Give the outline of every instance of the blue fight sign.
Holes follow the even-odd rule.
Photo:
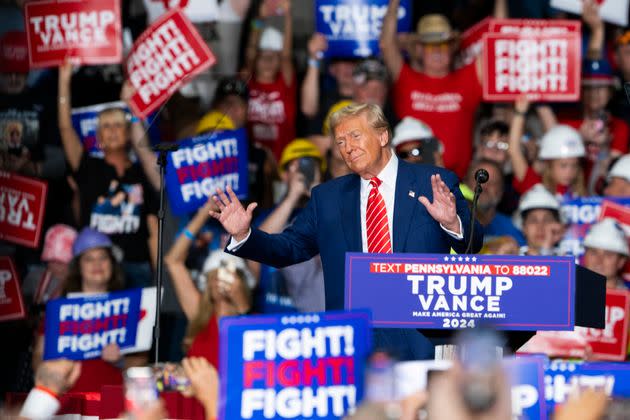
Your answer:
[[[63,358],[74,360],[84,360],[100,356],[103,347],[112,343],[116,344],[123,350],[136,345],[136,335],[140,318],[142,289],[132,289],[124,291],[107,293],[89,296],[56,299],[48,302],[46,308],[44,360]]]
[[[367,57],[379,55],[379,39],[389,0],[315,0],[316,30],[325,35],[328,41],[328,49],[325,53],[327,57]],[[411,25],[411,0],[401,0],[398,12],[398,32],[409,32]]]
[[[516,256],[414,254],[380,254],[346,253],[345,309],[366,308],[372,310],[372,326],[384,328],[405,328],[448,329],[469,328],[489,323],[500,330],[572,330],[574,326],[574,314],[575,270],[573,257],[538,257]]]
[[[602,362],[580,362],[557,360],[550,360],[545,364],[545,397],[548,411],[551,415],[555,409],[556,405],[563,405],[571,395],[579,394],[579,391],[586,389],[603,390],[608,397],[630,399],[630,364],[626,363]]]
[[[247,142],[245,129],[214,132],[186,139],[179,141],[180,149],[168,154],[166,173],[166,187],[170,203],[175,214],[180,215],[194,212],[206,202],[211,195],[215,194],[218,187],[225,189],[228,184],[239,198],[247,198],[248,188],[248,165]]]
[[[609,201],[626,206],[630,206],[630,198],[608,197],[593,196],[591,197],[581,197],[563,201],[561,204],[561,212],[568,227],[563,238],[560,243],[559,247],[564,253],[580,257],[584,254],[584,249],[583,242],[586,235],[592,224],[598,222],[603,200]]]
[[[220,319],[220,369],[221,385],[219,407],[219,419],[339,419],[357,404],[363,394],[363,374],[370,349],[369,315],[366,311],[338,312],[237,317],[229,317]]]
[[[542,356],[528,356],[511,357],[503,359],[503,366],[510,380],[511,384],[512,418],[517,419],[528,419],[532,420],[537,419],[541,420],[546,419],[546,414],[547,410],[544,395],[544,365],[546,361],[546,357]]]

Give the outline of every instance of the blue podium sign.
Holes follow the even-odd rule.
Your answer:
[[[365,311],[333,312],[306,314],[288,314],[222,318],[220,322],[220,362],[219,373],[221,384],[218,418],[222,420],[235,419],[339,419],[361,400],[363,393],[363,375],[366,359],[370,351],[369,313]]]
[[[372,311],[372,327],[391,328],[456,329],[473,327],[483,324],[490,324],[499,329],[508,330],[572,330],[574,326],[575,267],[573,257],[537,257],[515,256],[411,254],[381,254],[347,253],[346,260],[345,309],[367,308]]]

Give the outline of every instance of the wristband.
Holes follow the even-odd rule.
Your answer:
[[[32,419],[48,419],[53,417],[60,407],[60,403],[55,393],[46,387],[36,386],[29,393],[24,403],[20,412],[20,417]]]
[[[186,228],[182,233],[185,236],[190,240],[194,240],[195,236],[190,230]]]
[[[515,109],[514,108],[514,112],[516,115],[525,116],[527,115],[527,112],[522,112]]]
[[[130,123],[135,123],[141,121],[139,118],[132,114],[130,118]]]
[[[316,59],[312,58],[309,58],[308,61],[308,66],[311,67],[318,69],[320,68],[320,61]]]

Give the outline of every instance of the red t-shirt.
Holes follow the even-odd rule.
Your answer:
[[[213,315],[208,322],[207,327],[201,331],[195,336],[187,353],[187,357],[202,357],[204,358],[217,369],[219,369],[218,361],[219,343],[218,322],[217,318]]]
[[[444,161],[447,168],[453,170],[459,177],[463,179],[472,157],[474,116],[477,108],[482,98],[482,87],[476,73],[475,63],[463,67],[441,78],[430,77],[423,73],[414,71],[406,62],[402,68],[393,88],[394,109],[398,117],[412,116],[428,124],[438,138],[444,145]]]
[[[610,146],[611,150],[614,150],[622,154],[626,154],[628,150],[628,144],[630,136],[630,129],[627,123],[623,120],[613,116],[610,116],[608,123],[608,127],[612,136],[612,141]],[[579,131],[580,128],[584,120],[581,118],[565,118],[559,117],[559,123],[568,125]]]
[[[542,178],[539,174],[534,171],[532,167],[528,167],[525,174],[524,178],[520,181],[514,176],[513,179],[512,184],[516,192],[522,195],[535,185],[541,183],[542,183]],[[556,196],[560,196],[571,195],[568,186],[556,185]]]
[[[76,383],[68,392],[100,392],[103,385],[123,385],[123,378],[121,369],[99,358],[97,359],[85,360],[81,362],[81,370],[80,375]]]
[[[282,74],[278,73],[276,80],[272,83],[261,83],[252,78],[248,85],[249,89],[248,126],[249,138],[256,143],[270,149],[278,160],[283,150],[287,144],[295,139],[296,101],[296,90],[295,77],[288,86]]]

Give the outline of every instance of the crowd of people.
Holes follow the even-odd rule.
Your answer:
[[[0,331],[13,342],[0,364],[3,372],[0,392],[25,392],[37,384],[63,392],[87,392],[123,383],[123,369],[152,362],[149,352],[122,354],[116,343],[105,346],[100,357],[79,363],[42,361],[46,302],[73,293],[94,294],[155,285],[160,179],[152,144],[158,141],[175,141],[201,134],[246,128],[248,143],[248,196],[243,206],[257,230],[275,235],[297,221],[304,224],[311,194],[317,186],[362,171],[348,164],[346,139],[337,135],[348,111],[374,105],[385,122],[383,144],[397,159],[415,165],[446,168],[433,182],[434,193],[459,182],[455,198],[471,202],[479,168],[489,172],[475,213],[483,235],[482,254],[567,255],[561,243],[569,226],[562,211],[563,201],[592,196],[630,198],[630,106],[622,85],[630,80],[630,30],[602,21],[596,0],[585,0],[581,17],[549,8],[549,1],[455,1],[413,6],[417,24],[410,34],[397,33],[398,0],[391,0],[383,20],[379,57],[330,57],[326,36],[314,32],[304,44],[296,43],[294,9],[307,7],[298,1],[219,0],[220,20],[195,26],[217,56],[218,64],[183,87],[151,118],[143,122],[126,109],[133,92],[120,65],[74,67],[69,60],[57,68],[30,70],[27,57],[14,52],[28,48],[22,14],[25,1],[0,2],[0,170],[47,181],[48,185],[42,244],[35,250],[0,240],[0,255],[11,257],[16,264],[28,312],[26,320],[0,323]],[[280,269],[223,252],[238,250],[246,236],[224,229],[228,197],[221,193],[187,217],[175,217],[166,204],[164,256],[166,286],[160,361],[183,361],[209,418],[216,416],[216,401],[207,402],[207,392],[216,393],[216,371],[219,365],[219,320],[224,316],[285,312],[313,312],[342,308],[343,290],[332,291],[338,279],[322,263],[338,244],[312,246],[294,259],[306,260]],[[584,37],[580,101],[569,103],[543,103],[525,94],[512,103],[482,102],[483,71],[480,56],[467,65],[457,65],[459,33],[483,17],[481,10],[498,18],[581,18]],[[630,253],[627,234],[615,219],[606,218],[592,225],[583,242],[583,265],[606,277],[607,288],[627,290],[624,274]],[[72,109],[115,101],[123,103],[99,112],[96,130],[99,155],[87,149],[72,119]],[[124,1],[123,25],[136,37],[148,26],[140,1]],[[435,217],[426,203],[428,211],[453,240],[448,246],[464,250],[454,239],[467,238],[462,220]],[[372,418],[376,410],[358,410],[356,419]],[[401,359],[433,356],[429,353],[395,354]],[[410,406],[425,406],[427,395],[420,395]],[[446,378],[441,385],[444,396],[452,385]],[[429,401],[429,406],[449,406],[448,401]],[[151,418],[161,418],[159,406]],[[243,256],[254,252],[242,247]]]

